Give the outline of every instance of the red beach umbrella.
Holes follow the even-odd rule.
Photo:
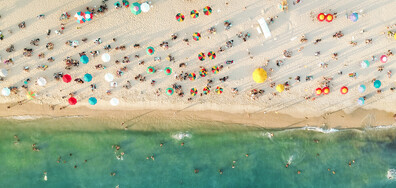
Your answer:
[[[73,97],[70,97],[68,100],[69,104],[71,105],[75,105],[77,103],[77,99]]]
[[[319,13],[317,17],[318,21],[320,21],[321,22],[325,20],[325,16],[326,17],[324,13],[320,13],[320,15]]]
[[[65,83],[68,83],[72,81],[72,77],[68,74],[65,74],[65,76],[64,74],[62,78]]]
[[[318,96],[322,94],[322,89],[321,88],[317,88],[316,91],[316,95],[318,95]]]
[[[323,94],[326,95],[330,93],[330,89],[328,87],[324,87],[323,90]]]
[[[342,86],[340,90],[341,94],[347,94],[348,92],[348,88],[345,86],[343,86],[343,88]]]
[[[326,21],[328,22],[332,22],[334,17],[333,16],[332,14],[327,14],[326,17]]]
[[[380,57],[380,61],[383,63],[386,63],[388,59],[387,55],[383,55]]]

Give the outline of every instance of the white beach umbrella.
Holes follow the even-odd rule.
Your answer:
[[[46,79],[42,77],[40,77],[39,79],[38,77],[37,84],[40,86],[45,86],[47,83]]]
[[[104,53],[101,57],[102,61],[105,62],[109,62],[111,58],[109,54],[108,53]]]
[[[147,2],[143,2],[145,3],[142,3],[140,7],[142,12],[148,12],[150,10],[150,6]]]
[[[5,69],[1,69],[0,72],[0,77],[6,77],[8,75],[8,71]]]
[[[10,94],[10,89],[6,87],[2,89],[2,95],[5,96],[9,96]]]
[[[115,79],[114,78],[113,74],[109,73],[108,73],[106,74],[105,75],[105,79],[107,82],[111,82]]]
[[[364,68],[368,68],[370,64],[368,60],[365,60],[361,62],[361,67]]]
[[[119,104],[119,100],[117,98],[113,98],[110,100],[110,104],[113,106],[117,106]]]

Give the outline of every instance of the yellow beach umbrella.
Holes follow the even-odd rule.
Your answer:
[[[257,68],[257,70],[256,68],[252,74],[253,80],[257,83],[263,83],[267,78],[267,73],[264,69],[260,68]]]
[[[394,35],[394,39],[396,40],[396,32]]]
[[[283,90],[284,92],[285,86],[283,84],[279,84],[276,86],[276,89],[280,94]]]

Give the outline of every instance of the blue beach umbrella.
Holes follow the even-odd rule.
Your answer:
[[[87,74],[84,75],[84,81],[89,82],[92,80],[92,75],[87,73]]]
[[[89,61],[89,59],[86,55],[82,55],[80,58],[80,60],[83,64],[87,64]]]
[[[368,60],[363,60],[361,63],[361,67],[364,68],[368,68],[370,64]]]
[[[94,97],[90,97],[88,101],[90,105],[94,105],[97,104],[97,99]]]
[[[365,101],[366,100],[362,97],[361,96],[358,100],[358,104],[360,105],[364,105]]]
[[[351,21],[356,22],[358,19],[358,13],[353,13],[348,16],[348,17]]]
[[[141,5],[137,2],[135,2],[131,4],[130,9],[133,14],[136,15],[140,14],[142,12],[140,6]]]
[[[361,93],[365,92],[366,88],[366,86],[364,85],[360,85],[358,89],[359,92]]]
[[[381,83],[380,80],[376,80],[374,83],[374,87],[376,88],[380,88],[381,87]]]

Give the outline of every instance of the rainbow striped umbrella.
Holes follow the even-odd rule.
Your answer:
[[[198,58],[200,61],[204,61],[205,59],[205,54],[202,52],[198,54]]]
[[[176,15],[176,20],[180,22],[184,21],[185,18],[183,14],[179,13]]]
[[[172,69],[170,67],[166,67],[164,70],[164,71],[166,75],[170,75],[172,73]]]
[[[196,31],[193,35],[193,39],[196,41],[199,41],[201,38],[201,34],[197,32]]]
[[[212,51],[210,51],[209,53],[208,51],[207,57],[208,55],[209,59],[215,59],[216,58],[216,54]]]
[[[188,76],[191,81],[196,79],[196,74],[194,73],[190,73],[189,76]]]
[[[218,86],[215,91],[216,93],[221,94],[223,92],[223,88],[222,88]]]
[[[195,88],[191,88],[190,93],[193,97],[194,96],[197,94],[197,89]]]
[[[212,11],[211,7],[207,6],[203,8],[203,11],[205,15],[209,15],[213,12]]]
[[[196,10],[192,10],[190,13],[190,14],[192,18],[196,18],[199,17],[199,12]]]
[[[216,74],[220,71],[219,70],[218,66],[213,66],[212,69],[212,73]]]
[[[167,88],[166,91],[167,95],[171,96],[172,94],[173,96],[174,90],[171,88]]]
[[[147,47],[146,52],[148,55],[153,55],[155,51],[153,47],[149,46],[151,47]]]
[[[147,69],[147,73],[150,74],[156,73],[155,72],[155,68],[151,66],[150,65]]]
[[[85,21],[85,14],[82,12],[77,12],[74,17],[75,17],[75,18],[77,21],[77,23],[85,23],[86,19]]]
[[[207,85],[203,90],[203,93],[206,95],[210,93],[210,89]]]
[[[199,73],[201,77],[205,77],[207,74],[207,72],[205,68],[202,68],[199,72]]]
[[[30,99],[35,99],[36,95],[36,93],[32,91],[29,91],[29,93],[28,91],[26,95],[27,99],[32,100]]]

